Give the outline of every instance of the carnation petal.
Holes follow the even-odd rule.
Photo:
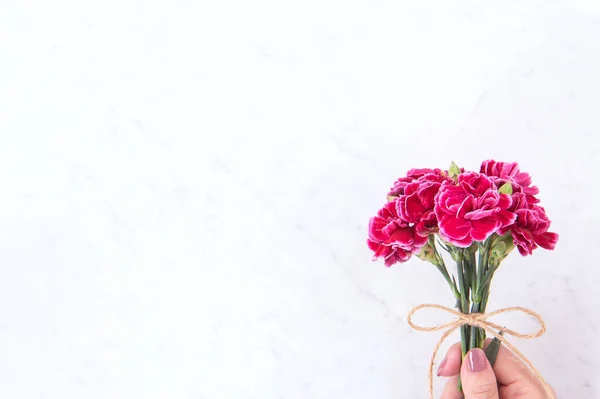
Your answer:
[[[419,197],[417,193],[408,196],[402,197],[402,204],[399,208],[400,213],[405,220],[410,223],[416,223],[423,214],[427,209],[423,206]]]
[[[384,263],[386,267],[390,267],[396,263],[397,263],[401,260],[395,255],[396,254],[392,252],[389,256],[386,257]]]
[[[489,176],[491,175],[491,170],[493,166],[495,163],[495,161],[491,160],[486,160],[484,161],[483,161],[480,168],[480,172]]]
[[[491,217],[497,213],[499,209],[489,209],[487,210],[476,210],[468,213],[464,215],[464,218],[470,220],[477,220],[485,218]]]
[[[439,190],[440,184],[436,183],[418,192],[421,203],[424,209],[430,210],[434,208],[435,202],[435,196]]]
[[[514,180],[521,186],[525,187],[529,187],[530,186],[532,182],[532,178],[531,177],[528,173],[519,171],[519,172],[514,175]]]
[[[391,247],[384,245],[380,245],[376,252],[375,253],[373,258],[376,259],[381,258],[385,258],[389,257],[392,252],[393,252]]]
[[[405,262],[409,260],[412,254],[401,249],[398,249],[390,254],[385,260],[385,267],[389,267],[396,263],[401,263]]]
[[[471,228],[471,226],[469,222],[463,219],[459,219],[452,216],[448,216],[440,221],[440,230],[446,237],[458,240],[462,240],[468,236]]]
[[[536,245],[534,241],[533,236],[530,231],[527,230],[520,227],[515,227],[512,229],[512,233],[514,244],[519,248],[519,252],[524,256],[532,253],[533,249],[535,249]]]
[[[490,209],[498,206],[500,195],[497,191],[488,190],[478,199],[477,204],[477,208]]]
[[[389,205],[389,204],[393,204],[394,209],[396,205],[396,200],[389,202],[382,208],[378,211],[377,216],[378,217],[385,220],[392,218],[395,218],[396,216],[395,210],[391,209]]]
[[[516,246],[520,254],[523,256],[531,255],[534,248],[531,248],[521,243],[515,243]]]
[[[414,227],[416,232],[419,236],[426,237],[433,233],[435,233],[439,230],[435,213],[432,211],[425,213],[419,222]]]
[[[368,238],[367,243],[368,246],[373,252],[377,252],[379,248],[380,245],[381,244],[375,241],[373,241],[369,239]]]
[[[428,235],[422,236],[418,234],[415,234],[414,237],[414,243],[413,250],[418,249],[424,246],[428,239]]]
[[[501,177],[514,177],[518,172],[519,174],[519,167],[518,163],[514,162],[510,162],[512,163],[498,163],[502,165],[501,167],[500,174]]]
[[[496,218],[490,217],[471,221],[472,226],[471,235],[472,238],[477,241],[483,241],[496,231],[500,226],[499,222]]]
[[[369,223],[369,238],[374,241],[381,242],[385,241],[389,237],[382,231],[388,223],[385,220],[379,217],[372,217]]]
[[[511,206],[513,201],[512,200],[512,196],[507,194],[500,194],[497,206],[498,207],[502,209],[509,209]]]
[[[413,236],[411,229],[407,227],[408,228],[401,228],[396,230],[389,238],[384,244],[391,245],[396,244],[404,247],[408,247],[412,246],[414,241]]]
[[[434,173],[434,170],[429,168],[412,168],[414,169],[410,169],[407,173],[407,176],[416,179],[426,174],[433,173]]]
[[[534,240],[536,244],[543,248],[548,250],[552,250],[554,249],[559,237],[559,235],[555,233],[549,232],[547,232],[542,234],[536,235],[534,235]]]
[[[529,196],[533,196],[539,194],[540,191],[538,187],[537,186],[533,186],[525,187],[524,185],[523,190],[523,192]]]
[[[444,183],[440,189],[439,194],[435,197],[436,207],[440,207],[443,212],[455,215],[459,208],[462,202],[465,197],[465,192],[461,188],[450,183]]]
[[[496,217],[500,223],[500,227],[505,227],[509,226],[513,224],[517,218],[516,214],[507,210],[500,210],[496,213],[495,217]]]
[[[447,241],[458,247],[462,248],[466,248],[472,245],[474,239],[470,236],[468,236],[463,239],[452,239],[448,237],[444,237]]]
[[[462,202],[457,210],[456,215],[457,218],[464,218],[466,214],[470,212],[476,206],[474,197],[472,195],[468,195]]]
[[[390,237],[399,227],[398,223],[394,222],[396,221],[390,221],[382,230],[382,234],[386,236],[384,237]]]

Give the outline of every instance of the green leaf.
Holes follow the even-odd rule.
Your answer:
[[[510,195],[513,194],[513,190],[512,185],[510,182],[508,182],[506,183],[500,187],[499,192],[502,194],[506,194]]]
[[[498,338],[494,338],[486,349],[485,352],[487,358],[492,366],[495,364],[500,347],[501,343],[501,342]],[[502,336],[504,335],[503,330],[498,333]]]
[[[448,243],[443,243],[441,240],[436,238],[437,244],[445,250],[450,253],[451,252],[451,248],[446,244]],[[430,237],[432,236],[431,234]]]
[[[452,178],[456,178],[459,174],[460,176],[461,171],[457,164],[453,161],[448,171],[449,177]]]

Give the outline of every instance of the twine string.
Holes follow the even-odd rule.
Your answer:
[[[464,314],[456,310],[441,305],[433,304],[422,304],[413,308],[409,313],[407,318],[409,326],[417,331],[428,332],[440,331],[444,330],[443,334],[438,341],[433,351],[429,366],[428,378],[430,399],[434,399],[433,378],[434,363],[440,348],[444,341],[455,331],[461,326],[466,325],[478,327],[483,329],[492,335],[503,343],[507,349],[520,359],[532,372],[534,376],[541,384],[551,399],[556,399],[552,389],[529,359],[503,336],[497,331],[503,331],[503,333],[517,338],[530,339],[537,338],[543,335],[546,330],[546,326],[541,316],[537,313],[529,309],[521,307],[510,307],[499,309],[489,313],[478,313]],[[488,320],[490,318],[497,315],[512,312],[520,312],[526,314],[535,318],[540,327],[538,331],[530,334],[524,334],[497,324]],[[416,325],[412,320],[413,316],[422,309],[437,309],[451,314],[456,317],[452,321],[435,326],[427,327]]]

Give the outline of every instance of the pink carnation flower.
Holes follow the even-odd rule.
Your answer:
[[[438,174],[442,171],[439,169],[435,169],[424,168],[420,169],[412,169],[408,171],[406,176],[400,178],[395,182],[393,187],[389,190],[388,196],[392,196],[396,197],[404,194],[405,187],[410,183],[419,178],[427,174],[436,173],[434,174]]]
[[[514,162],[499,162],[492,160],[483,161],[479,172],[486,175],[497,185],[495,186],[500,187],[510,181],[514,192],[522,192],[527,195],[528,203],[537,203],[540,201],[535,197],[539,192],[538,187],[532,185],[532,178],[528,173],[520,171],[518,163]]]
[[[407,184],[404,189],[404,194],[399,197],[397,203],[397,212],[403,220],[409,223],[414,223],[416,231],[419,235],[427,236],[438,231],[437,224],[437,219],[434,212],[435,198],[438,193],[443,181],[451,181],[446,174],[442,174],[440,170],[427,174]]]
[[[475,241],[483,241],[500,229],[512,225],[516,218],[516,214],[508,210],[512,204],[512,199],[510,195],[499,193],[495,184],[486,175],[470,172],[459,174],[457,184],[448,181],[443,183],[437,196],[434,210],[439,222],[440,233],[445,240],[459,247],[468,247]]]
[[[385,259],[385,265],[388,267],[398,262],[405,262],[415,253],[419,252],[420,248],[427,242],[427,237],[423,237],[415,233],[415,229],[399,217],[396,210],[396,200],[387,203],[369,223],[369,236],[367,243],[370,249],[374,251],[374,260],[380,258]]]
[[[543,207],[529,203],[524,193],[515,193],[513,196],[513,204],[511,208],[517,216],[514,224],[501,229],[499,233],[503,235],[510,231],[515,245],[523,256],[530,255],[538,246],[549,250],[554,249],[559,237],[557,233],[548,232],[551,223]]]

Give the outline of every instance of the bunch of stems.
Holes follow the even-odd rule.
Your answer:
[[[490,293],[490,285],[494,274],[501,260],[495,258],[492,248],[492,243],[496,236],[494,235],[483,242],[474,244],[467,248],[460,248],[445,244],[437,239],[437,244],[451,255],[452,259],[456,262],[456,277],[450,274],[443,258],[438,251],[435,238],[430,238],[429,245],[433,248],[434,254],[433,263],[442,274],[449,285],[456,299],[456,306],[459,311],[465,314],[474,313],[485,313]],[[485,330],[474,326],[463,325],[460,329],[462,354],[463,358],[471,349],[483,347],[486,336]]]

